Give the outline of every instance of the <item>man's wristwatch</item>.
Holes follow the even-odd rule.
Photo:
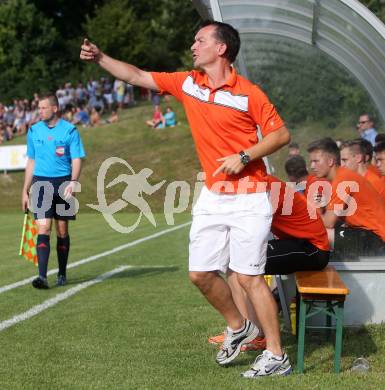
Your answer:
[[[246,166],[251,160],[249,155],[244,152],[245,151],[241,151],[239,152],[241,163]]]

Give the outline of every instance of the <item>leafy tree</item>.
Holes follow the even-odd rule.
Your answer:
[[[97,43],[99,47],[111,55],[145,69],[168,70],[176,70],[182,63],[182,57],[185,49],[191,45],[194,30],[199,20],[198,15],[190,2],[183,2],[176,0],[149,0],[145,2],[137,0],[112,0],[95,8],[95,16],[88,17],[85,26],[85,30],[88,36]]]
[[[51,86],[57,74],[61,69],[61,60],[56,51],[56,42],[58,38],[58,33],[51,21],[43,16],[34,5],[25,0],[9,0],[0,3],[0,97],[8,99],[30,96],[34,92]]]
[[[378,18],[384,22],[385,22],[385,1],[383,0],[360,0],[361,4],[362,3],[370,9]]]

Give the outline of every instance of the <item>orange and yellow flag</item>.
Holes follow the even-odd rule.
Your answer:
[[[38,264],[36,247],[37,233],[38,233],[36,224],[31,214],[27,212],[25,215],[24,219],[22,235],[20,247],[19,255],[24,257],[28,261],[32,262],[36,265]]]

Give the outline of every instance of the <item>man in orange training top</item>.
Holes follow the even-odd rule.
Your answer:
[[[373,148],[369,141],[362,139],[354,139],[356,140],[347,141],[343,143],[340,149],[341,157],[341,166],[350,169],[364,177],[381,196],[385,203],[385,183],[376,171],[376,169],[371,165],[371,161],[373,152]]]
[[[330,229],[334,250],[333,257],[345,259],[357,258],[357,256],[385,255],[385,226],[383,222],[385,218],[385,205],[383,199],[361,175],[346,168],[340,166],[340,152],[335,142],[330,138],[325,138],[311,143],[308,148],[310,159],[311,168],[316,176],[326,178],[331,182],[332,188],[330,200],[322,217],[326,228]]]
[[[382,143],[377,144],[375,148],[374,147],[376,161],[376,165],[383,178],[385,177],[385,142],[380,142]]]
[[[224,318],[227,324],[226,339],[216,358],[217,364],[226,365],[238,356],[242,345],[255,338],[259,331],[255,325],[244,319],[234,303],[229,286],[219,273],[229,267],[236,273],[238,281],[246,292],[256,311],[267,340],[267,349],[254,363],[251,369],[242,374],[245,378],[272,375],[286,375],[292,372],[288,357],[282,350],[276,304],[264,278],[267,243],[272,218],[271,207],[266,190],[258,186],[266,172],[262,158],[278,150],[290,141],[289,133],[274,107],[263,92],[258,87],[239,75],[231,65],[235,60],[240,47],[239,33],[230,24],[208,21],[198,31],[191,49],[194,65],[198,70],[170,73],[147,72],[108,56],[86,39],[82,45],[80,56],[83,60],[95,62],[119,79],[135,85],[175,96],[184,106],[191,129],[200,162],[206,176],[205,185],[193,210],[193,221],[190,233],[189,260],[190,279],[212,305]],[[256,125],[261,128],[263,138],[259,143],[256,133]]]

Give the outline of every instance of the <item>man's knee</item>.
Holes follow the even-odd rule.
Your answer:
[[[237,274],[238,281],[242,288],[246,291],[248,291],[252,289],[257,288],[261,286],[266,283],[265,282],[264,275],[251,275]]]
[[[47,219],[41,219],[36,221],[38,233],[40,235],[50,235],[51,233],[51,220]]]
[[[67,221],[59,220],[57,221],[56,222],[56,232],[58,237],[63,238],[67,237],[68,235],[68,223]]]
[[[213,279],[213,278],[217,276],[217,272],[204,272],[190,271],[189,274],[190,281],[195,285],[201,290],[203,290],[207,289]]]

